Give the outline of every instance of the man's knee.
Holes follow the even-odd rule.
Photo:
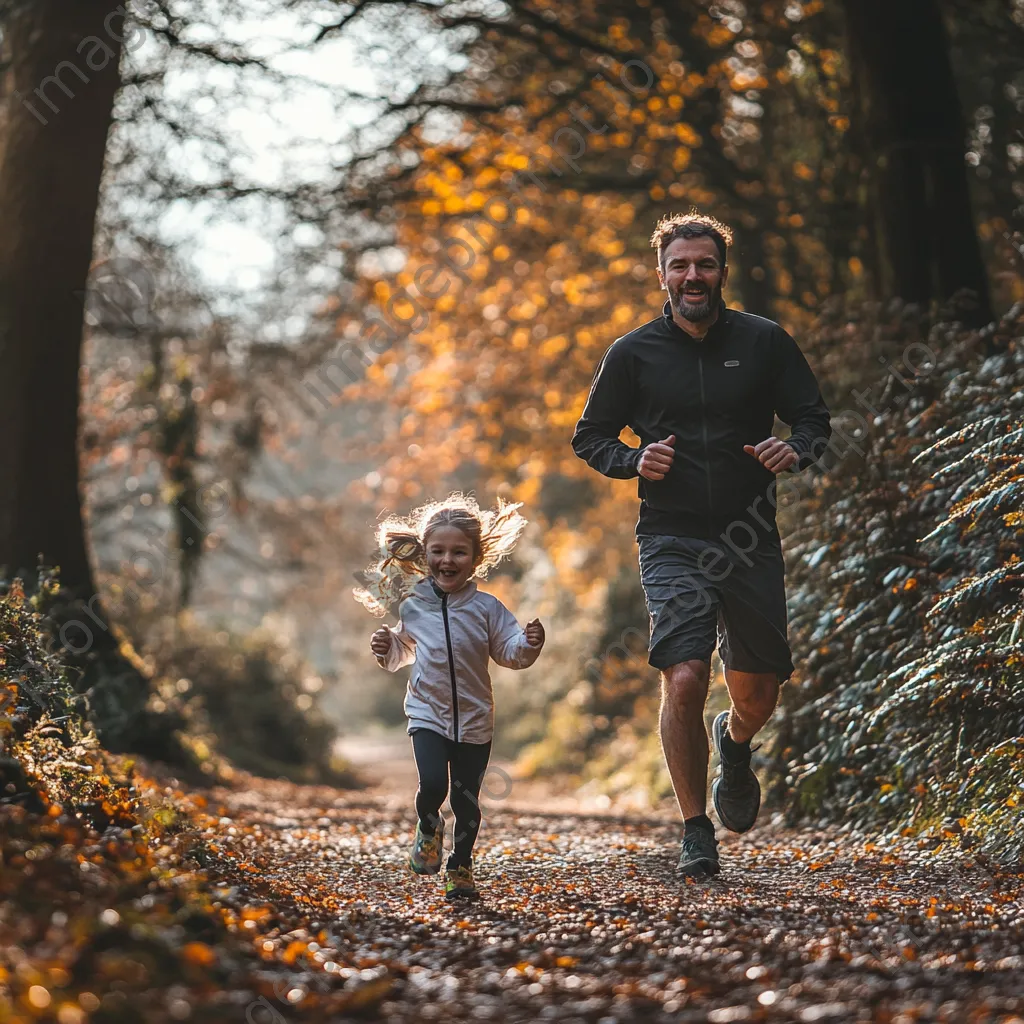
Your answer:
[[[671,666],[662,672],[662,686],[665,702],[675,708],[702,710],[707,700],[709,682],[709,667],[706,663],[690,661]]]

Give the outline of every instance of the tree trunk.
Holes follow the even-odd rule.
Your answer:
[[[113,101],[118,88],[123,23],[108,0],[35,0],[8,18],[5,45],[11,61],[4,93],[4,138],[0,158],[0,468],[3,496],[0,506],[0,566],[33,580],[38,557],[60,567],[62,580],[70,589],[90,595],[94,591],[81,511],[78,456],[79,371],[83,321],[83,295],[91,261],[95,217]]]
[[[872,162],[873,200],[881,228],[882,276],[886,291],[918,304],[948,299],[961,288],[975,292],[978,304],[968,318],[984,323],[991,318],[989,286],[972,213],[964,157],[966,136],[961,105],[952,71],[946,36],[937,0],[844,0],[853,70],[858,82],[868,161]]]
[[[95,218],[114,99],[120,84],[119,66],[125,25],[109,0],[32,0],[7,19],[4,43],[10,62],[2,97],[3,129],[0,153],[0,497],[0,567],[33,583],[38,558],[60,569],[62,590],[46,614],[49,627],[60,640],[65,662],[78,670],[77,689],[88,695],[89,717],[107,749],[141,751],[158,758],[181,761],[183,756],[173,731],[181,724],[147,710],[148,682],[120,651],[118,636],[97,601],[82,518],[78,439],[79,380],[85,292],[92,254]]]

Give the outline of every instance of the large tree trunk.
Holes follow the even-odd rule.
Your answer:
[[[946,300],[959,289],[969,288],[979,297],[972,319],[982,322],[991,318],[989,287],[971,208],[964,157],[966,133],[941,14],[936,0],[844,0],[853,70],[858,86],[869,161],[874,161],[873,196],[882,237],[878,238],[885,290],[906,300],[926,304],[933,299]]]
[[[0,487],[0,566],[33,579],[39,556],[60,567],[63,582],[75,591],[94,592],[83,526],[79,485],[78,446],[79,371],[83,321],[82,299],[91,262],[95,215],[114,98],[118,88],[123,23],[108,0],[33,0],[8,19],[5,46],[11,62],[4,91],[3,144],[0,153]]]
[[[31,0],[6,22],[4,46],[10,65],[2,94],[3,122],[0,126],[0,491],[0,566],[33,582],[38,558],[59,567],[63,590],[49,609],[48,620],[68,663],[80,670],[76,687],[88,695],[90,718],[108,749],[142,751],[160,758],[181,760],[173,730],[178,725],[147,711],[148,682],[121,653],[114,628],[97,602],[83,524],[78,449],[79,378],[85,290],[91,262],[96,211],[114,99],[117,92],[124,23],[110,0]]]

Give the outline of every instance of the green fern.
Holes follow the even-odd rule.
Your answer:
[[[778,771],[776,795],[785,797],[794,817],[837,818],[863,825],[922,827],[951,817],[966,818],[982,847],[1012,860],[1024,852],[1024,564],[1018,557],[1024,529],[1024,325],[1016,308],[1000,326],[1000,334],[1014,338],[1007,350],[964,369],[962,339],[949,346],[959,357],[941,360],[935,395],[885,413],[862,460],[848,460],[823,481],[803,524],[789,542],[791,635],[800,672],[786,699],[775,752]]]

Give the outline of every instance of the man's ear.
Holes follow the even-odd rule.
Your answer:
[[[730,265],[726,263],[723,268],[722,273],[721,287],[724,289],[727,285],[729,275]]]
[[[656,269],[659,282],[659,285],[662,290],[666,289],[666,286],[663,272],[659,264]]]

